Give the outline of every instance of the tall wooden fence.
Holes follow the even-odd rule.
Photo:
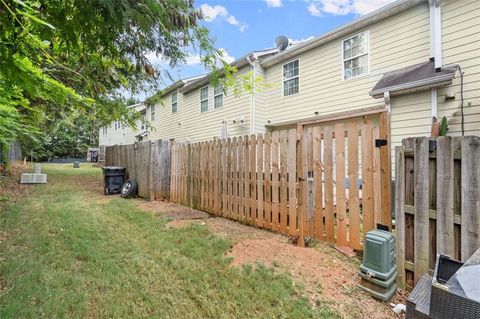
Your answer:
[[[138,195],[152,200],[157,199],[168,199],[170,195],[170,172],[171,150],[171,141],[167,140],[158,140],[154,141],[142,142],[129,145],[118,145],[106,147],[105,154],[105,165],[110,166],[121,166],[127,168],[127,174],[128,178],[135,178],[138,184]]]
[[[402,146],[396,147],[396,221],[397,259],[399,275],[398,280],[401,286],[412,287],[424,273],[432,272],[437,254],[442,253],[463,261],[467,260],[480,246],[480,137],[468,136],[467,137],[411,138],[403,140]]]
[[[361,250],[364,233],[374,228],[376,222],[390,225],[391,215],[389,203],[390,179],[382,179],[382,173],[389,174],[391,166],[388,152],[381,157],[381,143],[375,141],[380,138],[382,121],[386,121],[385,117],[376,115],[350,118],[342,121],[317,122],[294,129],[277,131],[270,133],[195,143],[174,143],[172,147],[171,188],[170,200],[218,215],[285,234],[306,236]],[[382,203],[387,203],[387,211],[382,211]]]

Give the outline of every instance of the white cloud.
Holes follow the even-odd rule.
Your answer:
[[[192,66],[195,65],[199,65],[201,62],[201,58],[199,54],[189,54],[186,58],[186,65]]]
[[[312,14],[310,15],[316,16],[320,16],[322,15],[320,10],[315,3],[309,3],[311,4],[307,7],[308,11]]]
[[[226,49],[222,48],[219,49],[219,50],[221,53],[221,57],[225,62],[230,63],[234,62],[235,60],[235,58],[229,55],[229,54]]]
[[[307,9],[312,15],[316,16],[320,16],[324,13],[334,15],[345,15],[350,14],[363,15],[369,13],[386,5],[396,0],[309,0],[310,3]]]
[[[219,5],[211,6],[207,4],[202,4],[200,7],[201,11],[206,22],[211,22],[218,18],[222,18],[230,24],[238,27],[241,33],[247,29],[248,25],[240,22],[236,17],[228,13],[228,10],[224,7]]]
[[[265,0],[265,3],[266,1],[268,7],[281,7],[282,5],[282,0]]]

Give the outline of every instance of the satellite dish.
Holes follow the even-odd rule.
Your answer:
[[[287,37],[283,36],[278,36],[275,40],[275,44],[277,48],[281,51],[285,50],[288,46],[289,45],[289,41]]]

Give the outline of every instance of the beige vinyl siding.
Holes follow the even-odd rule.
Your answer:
[[[256,78],[263,78],[262,85],[257,89],[255,93],[255,110],[256,114],[255,127],[255,132],[260,133],[264,133],[266,130],[265,125],[267,125],[267,111],[268,109],[264,106],[267,102],[266,90],[263,88],[261,86],[266,84],[265,77],[265,69],[259,65],[258,61],[256,61]]]
[[[283,97],[282,90],[282,64],[288,61],[272,66],[266,70],[266,81],[274,85],[266,94],[266,120],[275,123],[314,116],[316,111],[321,115],[342,111],[385,104],[383,99],[374,99],[368,94],[384,72],[427,61],[429,57],[429,7],[427,2],[395,16],[371,25],[363,30],[351,34],[301,54],[291,60],[298,58],[300,66],[300,83],[299,94]],[[348,80],[342,80],[342,41],[363,31],[368,31],[370,35],[369,66],[370,74],[357,78]]]
[[[465,135],[480,135],[480,31],[480,1],[475,0],[442,1],[442,41],[443,63],[447,65],[450,64],[459,64],[464,72],[464,119]],[[456,77],[452,85],[438,90],[438,114],[440,118],[446,115],[449,125],[449,135],[461,135],[461,110],[460,112],[461,98],[460,73],[458,71]],[[455,100],[447,101],[445,99],[446,94],[455,94]]]
[[[208,101],[209,107],[208,111],[202,113],[200,109],[200,88],[194,90],[185,94],[179,94],[182,98],[179,104],[179,112],[181,115],[181,124],[180,129],[177,128],[178,135],[172,138],[179,140],[188,140],[192,142],[211,139],[220,136],[224,119],[227,123],[229,136],[234,136],[245,135],[249,133],[250,117],[250,96],[247,92],[242,94],[236,98],[231,91],[227,89],[227,93],[223,98],[223,106],[214,110],[214,90],[212,85],[208,85],[209,87],[208,93],[209,97]],[[169,136],[169,130],[166,128],[159,128],[164,136]],[[238,71],[242,74],[249,71],[251,67],[247,66]],[[242,117],[244,121],[243,125],[238,122]],[[169,121],[168,116],[165,121]],[[237,123],[232,123],[235,119]]]
[[[147,138],[150,140],[165,139],[180,139],[181,137],[182,128],[181,126],[183,113],[184,105],[183,95],[177,91],[177,112],[172,114],[171,99],[171,93],[163,97],[162,102],[156,105],[156,109],[155,120],[151,124],[153,127]],[[150,115],[150,108],[147,109],[147,114]]]

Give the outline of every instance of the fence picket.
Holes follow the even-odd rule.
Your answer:
[[[288,201],[287,162],[287,140],[288,138],[286,129],[280,132],[280,172],[281,176],[280,185],[280,231],[284,234],[288,232]]]
[[[288,204],[289,209],[288,226],[290,235],[296,235],[297,231],[297,187],[296,174],[297,170],[296,159],[296,149],[297,135],[295,129],[290,129],[288,132],[288,184],[289,199]]]
[[[337,123],[335,126],[335,149],[336,157],[335,155],[336,169],[336,210],[337,224],[336,241],[339,246],[348,246],[347,235],[346,217],[345,174],[345,131],[343,123]]]
[[[334,196],[333,189],[334,185],[333,180],[333,147],[332,128],[329,126],[325,126],[324,131],[324,154],[325,180],[325,189],[325,226],[326,240],[330,242],[334,242]]]

